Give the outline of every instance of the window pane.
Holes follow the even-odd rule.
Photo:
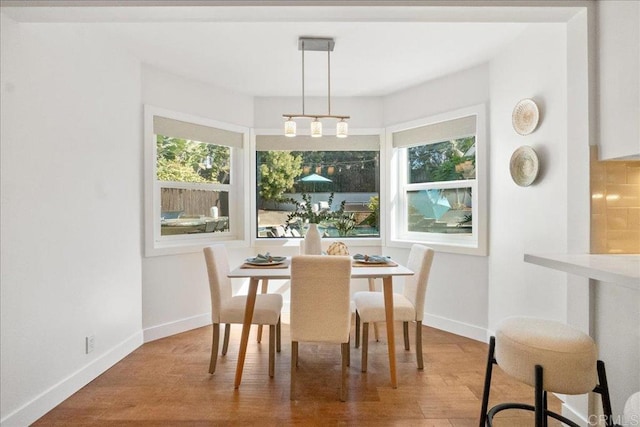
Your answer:
[[[318,225],[325,236],[372,237],[379,237],[379,151],[292,151],[272,150],[256,152],[257,177],[258,237],[302,237],[306,230],[304,217],[299,220],[292,218],[288,227],[287,221],[290,214],[296,210],[296,205],[291,199],[299,203],[303,203],[303,195],[307,195],[311,212],[332,212],[332,216]]]
[[[162,181],[204,183],[214,183],[229,184],[230,172],[230,147],[160,135],[157,135],[157,180]]]
[[[433,189],[407,192],[407,201],[408,205],[407,216],[408,231],[416,232],[472,234],[472,190],[468,187],[463,188],[441,189]]]
[[[407,148],[408,178],[408,183],[419,183],[449,181],[468,179],[475,179],[475,136],[412,147]]]
[[[229,231],[229,192],[221,191],[197,190],[187,189],[161,188],[161,235],[170,235],[204,233],[223,231]]]

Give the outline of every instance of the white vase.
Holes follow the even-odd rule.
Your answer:
[[[304,239],[305,251],[305,255],[321,255],[322,253],[321,236],[317,227],[317,224],[314,223],[310,223]]]

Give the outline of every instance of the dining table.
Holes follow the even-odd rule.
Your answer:
[[[287,280],[291,278],[290,257],[287,257],[283,262],[271,265],[254,265],[243,263],[229,272],[228,278],[248,278],[249,282],[238,358],[237,363],[234,386],[236,389],[240,386],[246,354],[246,352],[259,282],[268,283],[269,280]],[[391,387],[397,388],[393,296],[393,278],[397,276],[409,276],[415,274],[412,270],[392,260],[386,263],[374,264],[353,260],[351,275],[351,279],[382,279],[385,309],[390,377]],[[266,291],[265,285],[262,292]]]

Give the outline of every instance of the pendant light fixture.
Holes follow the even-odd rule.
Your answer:
[[[288,114],[282,114],[286,120],[284,123],[284,134],[288,137],[295,137],[297,133],[297,125],[295,119],[311,119],[310,131],[311,137],[322,137],[322,123],[319,119],[337,119],[336,130],[336,136],[340,138],[348,137],[348,125],[347,121],[351,116],[332,115],[331,111],[330,56],[335,44],[333,38],[320,38],[300,37],[298,41],[298,48],[302,53],[302,113]],[[327,51],[327,98],[328,110],[327,114],[305,114],[305,72],[304,59],[306,50],[313,51]]]

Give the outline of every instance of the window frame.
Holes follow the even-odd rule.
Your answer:
[[[425,244],[443,252],[487,256],[487,185],[487,152],[488,148],[486,126],[486,104],[479,104],[473,106],[459,109],[387,127],[385,149],[390,160],[387,187],[389,207],[387,219],[388,245],[394,247],[409,247],[415,243]],[[408,183],[407,156],[407,147],[393,147],[393,134],[403,131],[458,119],[469,116],[476,116],[475,148],[476,152],[476,176],[474,180],[445,181],[434,183]],[[473,227],[471,235],[419,232],[408,231],[407,216],[407,192],[426,189],[466,188],[471,188],[472,200]],[[459,134],[460,139],[469,135]]]
[[[257,222],[257,166],[256,162],[257,152],[257,145],[256,141],[258,136],[282,136],[282,129],[253,129],[249,151],[251,153],[249,166],[251,187],[250,196],[250,206],[251,216],[250,220],[251,234],[251,247],[297,247],[303,239],[295,237],[267,238],[258,238],[257,233],[258,229]],[[369,129],[349,129],[349,135],[378,136],[380,141],[378,146],[380,162],[379,168],[380,178],[379,198],[380,202],[380,216],[379,221],[380,233],[379,237],[346,237],[326,238],[332,240],[339,240],[347,243],[349,247],[361,247],[384,246],[386,222],[385,217],[386,213],[383,204],[386,197],[386,188],[384,184],[385,177],[388,172],[385,145],[385,128],[371,128]],[[340,140],[340,144],[349,144],[349,137]],[[305,151],[301,148],[292,148],[292,151]],[[296,138],[292,138],[288,141],[294,142]],[[332,151],[330,146],[326,151]]]
[[[210,244],[223,242],[236,246],[247,246],[248,242],[245,226],[247,221],[245,197],[239,192],[246,180],[246,149],[250,136],[249,128],[153,106],[145,104],[144,111],[145,164],[145,256],[153,256],[194,252]],[[242,148],[230,146],[230,171],[229,184],[211,183],[197,183],[162,181],[157,180],[157,141],[153,122],[156,116],[238,133],[242,134]],[[229,202],[229,231],[223,232],[170,235],[161,236],[161,188],[197,189],[209,191],[227,191]]]

